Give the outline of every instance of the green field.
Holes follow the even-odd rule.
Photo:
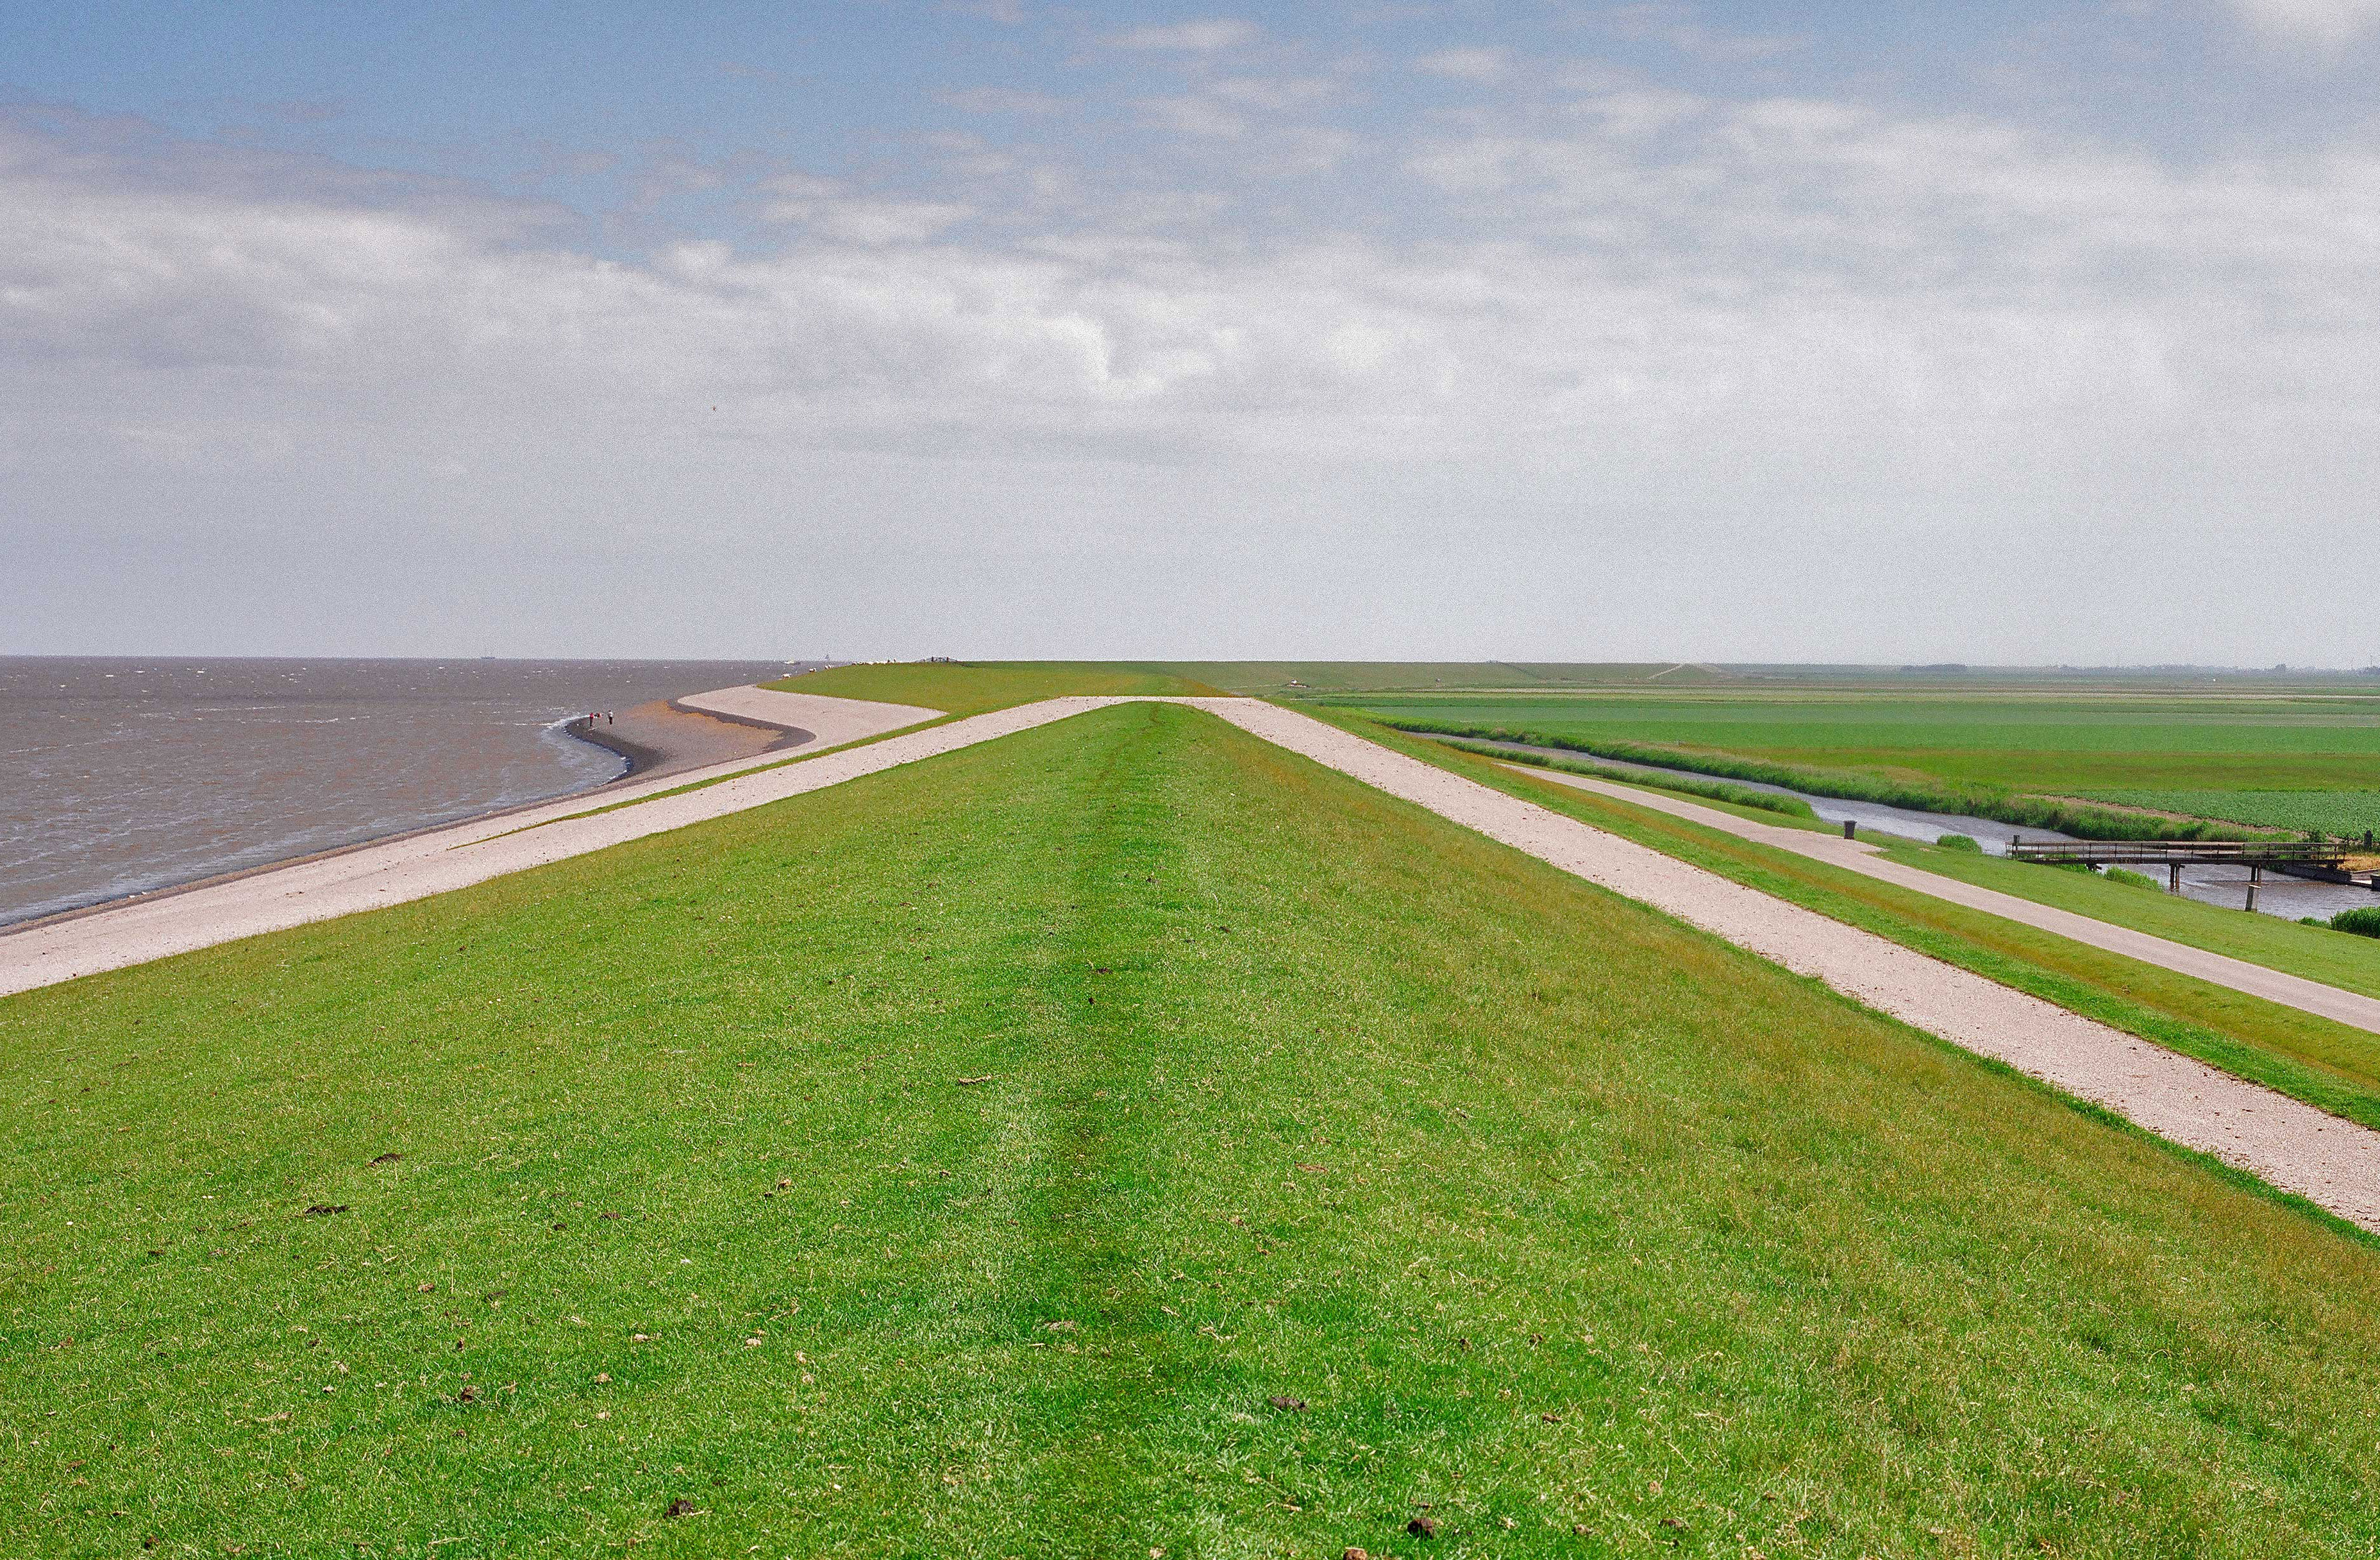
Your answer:
[[[1893,836],[1875,835],[1886,858],[2007,894],[2362,993],[2380,998],[2380,944],[2272,916],[2241,914],[2232,908],[2170,895],[2154,879],[2136,873],[2137,886],[2115,876],[2029,865],[1969,850],[1949,849]],[[1451,750],[1492,760],[1500,767],[1515,762],[1585,774],[1643,791],[1676,798],[1770,827],[1800,827],[1833,834],[1834,827],[1772,810],[1789,798],[1763,797],[1764,805],[1744,805],[1754,794],[1730,798],[1724,783],[1684,779],[1669,786],[1647,783],[1641,774],[1599,767],[1590,761],[1538,760],[1448,737],[1415,746],[1390,728],[1336,714],[1366,737],[1427,758]],[[1577,793],[1561,788],[1529,791],[1530,799],[1563,808]],[[1747,856],[1785,865],[1786,855],[1746,844]],[[1496,784],[1497,771],[1473,768],[1464,772]],[[1691,824],[1677,824],[1685,835],[1709,835]],[[1666,848],[1667,835],[1643,841]],[[2123,985],[2131,976],[2110,975],[2111,983]],[[1610,817],[1609,809],[1593,820],[1602,826]],[[1832,873],[1848,882],[1857,874]]]
[[[0,1182],[10,1234],[0,1279],[0,1553],[492,1555],[525,1553],[1077,1554],[1759,1553],[2354,1554],[2380,1542],[2380,1244],[1712,940],[1184,709],[1117,709],[457,894],[0,1000],[0,1079],[12,1111]]]
[[[915,704],[961,717],[1064,695],[1194,695],[1217,693],[1220,690],[1164,666],[1123,664],[1045,662],[989,663],[880,663],[831,668],[766,684],[772,689],[841,698]]]
[[[1456,689],[1549,689],[1624,686],[1690,687],[1738,682],[1742,679],[1719,668],[1673,663],[1597,664],[1279,661],[1163,663],[1167,669],[1232,692],[1269,697],[1308,690],[1318,692]]]
[[[1630,689],[1330,695],[1388,718],[1455,729],[1489,727],[1725,774],[1748,762],[1784,766],[1791,781],[1829,795],[1907,793],[1909,804],[1994,814],[1995,798],[2081,798],[2245,824],[2354,833],[2380,825],[2380,692],[2249,692],[2214,697],[2182,688],[2155,691],[2073,689],[1973,690],[1729,687],[1671,692]]]
[[[2354,835],[2366,831],[2380,832],[2380,788],[2368,788],[2371,776],[2366,775],[2367,788],[2359,790],[2258,790],[2093,788],[2078,793],[2090,798],[2123,806],[2215,818],[2261,827]]]

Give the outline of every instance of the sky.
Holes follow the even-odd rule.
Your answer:
[[[2370,665],[2380,652],[2380,0],[1975,0],[1961,6],[1364,1],[1296,6],[1043,5],[1035,0],[848,0],[816,6],[109,4],[0,6],[0,653],[1445,659]]]

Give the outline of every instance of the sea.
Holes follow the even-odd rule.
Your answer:
[[[623,774],[626,761],[560,729],[576,716],[785,675],[785,662],[252,659],[0,657],[0,926],[598,786]]]

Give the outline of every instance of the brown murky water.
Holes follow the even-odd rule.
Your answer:
[[[623,773],[626,761],[558,729],[572,716],[783,675],[784,663],[0,658],[0,925],[598,786]]]

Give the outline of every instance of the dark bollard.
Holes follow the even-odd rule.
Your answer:
[[[1847,819],[1843,823],[1843,837],[1847,840],[1855,839],[1855,821]]]

